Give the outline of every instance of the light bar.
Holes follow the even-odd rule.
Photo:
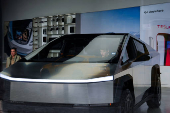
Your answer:
[[[16,78],[10,77],[0,73],[0,77],[4,79],[10,80],[11,81],[26,82],[42,82],[40,83],[45,82],[49,82],[47,83],[51,82],[55,83],[53,82],[60,83],[86,83],[101,82],[109,81],[113,80],[113,76],[109,76],[97,78],[84,80],[59,80],[45,79],[34,79],[20,78]]]

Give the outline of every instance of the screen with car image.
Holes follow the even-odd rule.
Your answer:
[[[4,52],[8,55],[6,56],[10,56],[10,48],[11,48],[15,47],[17,50],[17,54],[21,56],[25,56],[32,52],[33,46],[32,29],[32,19],[29,19],[25,20],[21,20],[5,22],[5,26],[4,43],[5,43],[4,46]]]

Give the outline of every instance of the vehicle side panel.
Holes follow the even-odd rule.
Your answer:
[[[124,49],[122,50],[122,54],[120,58],[116,72],[114,76],[114,78],[115,82],[119,82],[113,86],[118,88],[113,88],[116,90],[113,92],[121,94],[122,90],[123,92],[123,85],[117,85],[119,84],[123,84],[127,81],[120,79],[127,74],[130,74],[133,78],[132,77],[134,91],[135,101],[135,103],[137,103],[141,101],[146,90],[150,88],[151,86],[151,82],[152,78],[151,77],[152,67],[156,64],[160,65],[159,64],[159,57],[160,57],[158,52],[157,52],[152,48],[148,45],[144,43],[144,42],[137,39],[135,40],[137,40],[145,45],[149,54],[147,54],[151,56],[152,57],[148,60],[144,61],[139,61],[137,62],[133,61],[123,65],[121,65],[121,60],[128,42],[126,41],[124,45]],[[125,39],[128,40],[129,40],[129,38]],[[113,98],[117,98],[119,97],[115,97]],[[116,94],[115,96],[117,96]]]
[[[50,103],[69,104],[98,104],[109,103],[113,103],[113,81],[110,81],[106,82],[95,83],[83,84],[66,84],[46,83],[33,83],[15,82],[11,82],[10,88],[11,86],[10,95],[10,100],[13,101],[30,102],[34,102],[41,103],[39,102],[46,103]]]

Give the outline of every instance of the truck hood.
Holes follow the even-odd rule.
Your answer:
[[[90,79],[101,78],[106,77],[113,76],[116,68],[116,64],[102,63],[60,63],[42,62],[18,62],[16,63],[8,68],[7,68],[1,72],[1,75],[5,75],[10,77],[13,78],[17,78],[36,79],[43,79],[60,80],[86,80]]]

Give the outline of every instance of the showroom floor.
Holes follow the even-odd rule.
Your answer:
[[[170,113],[170,88],[162,88],[162,99],[160,108],[152,109],[148,108],[147,104],[145,103],[133,112],[136,113]],[[0,102],[0,113],[2,113],[1,100]]]
[[[147,104],[145,103],[137,109],[136,109],[134,113],[170,113],[170,95],[169,97],[170,93],[170,88],[162,88],[162,93],[161,106],[158,108],[154,109],[148,108]]]

